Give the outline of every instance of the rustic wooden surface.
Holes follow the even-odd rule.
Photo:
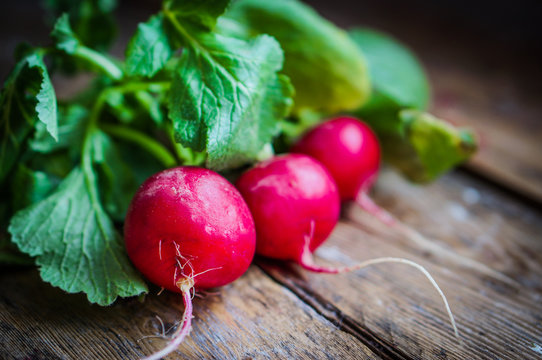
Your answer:
[[[487,70],[484,57],[474,59],[463,43],[436,41],[434,35],[420,30],[425,18],[408,27],[397,17],[374,22],[380,5],[373,5],[373,12],[339,11],[340,7],[321,3],[319,8],[335,21],[348,26],[360,21],[389,30],[414,47],[426,65],[434,87],[433,112],[456,123],[473,127],[482,139],[482,150],[468,165],[425,187],[408,183],[391,170],[384,168],[372,195],[376,201],[399,220],[394,227],[385,226],[352,204],[345,204],[341,221],[326,244],[316,254],[318,262],[330,264],[351,264],[374,257],[395,256],[414,260],[428,269],[442,288],[456,317],[460,338],[455,338],[439,297],[419,271],[400,264],[379,265],[350,274],[338,275],[311,274],[294,265],[258,259],[245,275],[233,284],[194,300],[194,327],[189,337],[170,358],[203,359],[520,359],[542,359],[542,135],[542,107],[537,97],[539,88],[522,85],[528,71],[508,71],[507,62],[518,63],[516,58],[496,59]],[[36,270],[29,268],[0,268],[0,359],[137,359],[163,346],[162,329],[174,328],[182,311],[180,296],[166,293],[157,296],[157,289],[143,300],[126,298],[107,308],[89,305],[83,295],[68,295],[42,282]],[[9,63],[5,53],[0,60],[2,66]],[[482,51],[499,51],[485,44]],[[135,16],[128,21],[132,27]]]

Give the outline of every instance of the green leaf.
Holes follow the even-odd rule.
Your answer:
[[[100,50],[106,50],[112,43],[116,34],[116,25],[111,12],[117,7],[117,0],[46,0],[45,4],[49,11],[49,16],[55,19],[63,13],[67,13],[73,21],[74,29],[77,36],[82,42],[92,48]]]
[[[25,253],[36,258],[42,278],[46,281],[70,293],[85,292],[90,302],[108,306],[119,296],[134,296],[146,291],[146,285],[132,267],[125,253],[121,240],[112,223],[99,204],[94,201],[91,192],[97,192],[96,184],[91,183],[80,168],[75,168],[54,193],[42,201],[16,213],[12,219],[8,230],[12,236],[12,241]]]
[[[162,14],[152,16],[146,23],[140,23],[135,34],[129,42],[126,53],[126,69],[128,74],[152,77],[157,72],[163,68],[174,52],[174,46],[171,42],[166,28],[167,24]]]
[[[0,94],[0,183],[4,180],[17,160],[25,141],[38,121],[43,123],[49,135],[58,140],[57,108],[56,97],[40,52],[34,51],[20,59],[8,77]]]
[[[402,110],[392,118],[375,118],[365,119],[375,130],[381,142],[385,160],[400,170],[409,180],[417,182],[426,182],[431,181],[470,157],[478,149],[475,137],[471,131],[467,129],[457,128],[429,114],[416,110]],[[394,126],[382,126],[383,123],[388,124],[393,122]]]
[[[54,26],[51,36],[55,43],[56,48],[72,56],[80,62],[82,67],[101,71],[113,79],[118,80],[122,78],[123,74],[122,70],[116,65],[114,61],[110,59],[105,55],[98,52],[84,45],[73,31],[70,25],[70,20],[69,15],[66,13],[60,16]]]
[[[265,35],[259,36],[249,41],[240,40],[213,33],[201,33],[191,47],[184,49],[170,92],[169,115],[173,123],[177,141],[197,151],[207,151],[206,166],[218,170],[236,167],[255,160],[265,144],[270,142],[279,130],[278,121],[287,115],[290,109],[293,90],[286,77],[276,75],[282,66],[283,55],[279,45],[272,37]]]
[[[190,0],[167,0],[165,6],[168,12],[174,13],[177,19],[183,24],[189,24],[200,27],[204,30],[213,30],[216,23],[217,18],[223,14],[230,2],[230,0],[200,0],[196,1]]]
[[[384,108],[413,108],[425,110],[429,102],[430,92],[428,80],[421,65],[415,56],[410,50],[388,35],[370,29],[356,28],[349,32],[350,36],[363,52],[368,62],[370,76],[373,88],[373,93],[369,102],[364,107],[365,112],[378,111]]]
[[[54,26],[51,36],[54,40],[57,48],[64,51],[69,54],[74,54],[80,45],[80,43],[76,36],[73,32],[69,23],[69,18],[68,14],[62,14],[58,19]]]
[[[253,0],[241,0],[234,2],[225,16],[238,22],[241,26],[221,21],[220,30],[230,35],[236,33],[241,37],[243,33],[262,34],[269,34],[278,40],[285,54],[284,72],[291,80],[296,92],[294,113],[298,115],[305,111],[332,113],[359,108],[368,99],[370,90],[367,67],[362,53],[345,32],[323,18],[311,8],[298,1],[288,0],[273,0],[269,1]]]
[[[63,149],[71,149],[73,153],[79,153],[84,132],[84,127],[88,113],[88,109],[76,104],[60,107],[58,111],[58,128],[59,140],[55,141],[47,134],[46,129],[41,123],[37,124],[35,133],[33,137],[29,142],[30,148],[34,151],[46,154],[55,151]]]
[[[37,103],[36,110],[39,121],[46,125],[47,132],[56,140],[58,141],[57,103],[55,92],[48,74],[47,69],[43,61],[42,55],[38,54],[34,54],[27,57],[28,66],[31,68],[37,68],[41,74],[41,81],[40,88],[36,96]]]

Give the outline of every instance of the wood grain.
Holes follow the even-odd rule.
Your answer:
[[[492,74],[488,72],[473,71],[455,66],[427,63],[434,89],[434,102],[432,110],[435,114],[455,124],[470,126],[478,133],[481,145],[479,151],[467,165],[470,170],[512,189],[525,196],[542,203],[542,123],[539,118],[542,113],[542,105],[536,96],[529,95],[506,74]]]
[[[397,244],[415,251],[419,255],[427,255],[434,247],[433,256],[438,263],[442,258],[439,254],[449,255],[447,264],[454,260],[459,264],[463,258],[465,266],[474,262],[486,266],[532,290],[542,291],[542,214],[523,204],[519,203],[506,194],[476,179],[460,173],[447,174],[437,182],[423,187],[408,183],[392,171],[386,170],[381,173],[374,195],[376,202],[380,204],[412,230],[421,234],[426,241],[417,245],[400,231],[395,231],[375,222],[373,217],[354,207],[345,213],[347,217],[365,229],[372,229],[373,233],[381,233],[388,238],[392,237]]]
[[[362,260],[388,256],[407,258],[423,265],[435,278],[447,296],[457,321],[461,340],[454,337],[442,304],[436,292],[417,270],[398,264],[380,265],[351,274],[337,275],[312,274],[294,267],[288,273],[275,266],[261,265],[268,273],[304,299],[312,299],[314,308],[327,309],[328,318],[343,323],[361,334],[368,331],[406,358],[440,359],[495,358],[505,359],[536,358],[538,354],[531,348],[542,338],[540,297],[529,293],[526,289],[513,289],[485,279],[477,274],[462,272],[453,264],[449,268],[446,263],[436,264],[394,244],[381,234],[375,235],[343,222],[337,228],[326,244],[317,251],[318,261],[352,265]]]
[[[136,299],[122,300],[107,308],[89,305],[83,295],[69,295],[42,282],[36,271],[27,269],[7,272],[3,271],[0,275],[0,359],[136,359],[149,354],[163,346],[165,341],[159,338],[143,338],[147,336],[161,334],[160,316],[167,330],[175,325],[181,313],[180,296],[166,292],[159,296],[149,295],[143,303]],[[273,281],[253,266],[247,274],[231,285],[218,290],[218,294],[194,299],[194,327],[189,337],[171,358],[196,359],[279,359],[286,358],[309,359],[375,359],[380,357],[376,355],[353,336],[340,330],[289,291]]]

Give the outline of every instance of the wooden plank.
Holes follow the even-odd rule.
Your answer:
[[[426,241],[414,242],[410,236],[403,236],[404,232],[382,227],[373,217],[352,206],[346,216],[374,233],[385,231],[386,236],[394,239],[395,243],[408,248],[420,255],[425,255],[433,249],[432,254],[437,262],[442,260],[441,254],[449,254],[447,262],[454,261],[467,266],[468,259],[492,269],[519,283],[524,287],[542,292],[542,215],[529,207],[519,203],[509,196],[473,178],[460,173],[449,174],[432,184],[425,186],[420,186],[409,183],[390,170],[381,171],[374,194],[375,200],[413,230],[422,234]]]
[[[460,340],[455,338],[440,299],[427,280],[417,270],[398,264],[381,265],[352,274],[334,275],[313,274],[293,266],[287,272],[274,264],[263,263],[262,267],[272,276],[333,321],[333,319],[362,334],[369,332],[382,342],[392,347],[405,358],[442,359],[497,358],[501,359],[534,358],[540,355],[535,352],[542,338],[540,297],[529,293],[528,289],[516,289],[498,286],[482,277],[469,271],[463,271],[454,264],[441,263],[437,264],[416,255],[380,234],[364,232],[356,225],[341,222],[325,245],[317,251],[318,261],[324,263],[328,260],[335,264],[354,264],[362,260],[386,256],[401,257],[411,259],[426,267],[440,285],[447,296],[458,325]]]
[[[157,335],[162,332],[158,316],[163,320],[166,330],[178,321],[182,309],[179,295],[167,293],[148,296],[143,303],[135,299],[122,300],[107,308],[89,305],[83,295],[69,295],[41,281],[36,270],[3,271],[0,275],[0,329],[2,336],[0,343],[0,359],[136,359],[154,352],[166,343],[160,338],[143,338],[149,335]],[[256,358],[260,359],[311,358],[374,359],[379,357],[350,334],[341,331],[289,291],[270,279],[258,267],[253,267],[242,278],[230,285],[218,290],[218,294],[195,299],[193,330],[177,352],[168,358],[199,359],[227,359]]]
[[[478,152],[467,165],[468,168],[541,203],[542,203],[542,122],[539,121],[542,114],[542,105],[537,98],[527,96],[516,84],[514,80],[500,74],[494,75],[486,72],[472,71],[452,65],[444,66],[440,64],[427,63],[433,85],[434,99],[432,111],[437,115],[455,124],[472,126],[480,137],[481,146]]]

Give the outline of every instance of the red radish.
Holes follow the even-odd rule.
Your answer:
[[[160,359],[175,350],[189,332],[192,313],[191,297],[195,289],[203,289],[225,285],[240,277],[249,267],[255,252],[255,229],[253,220],[248,207],[235,187],[221,176],[210,170],[194,167],[178,167],[162,171],[152,176],[141,186],[133,198],[127,214],[124,231],[126,247],[130,259],[143,275],[153,283],[169,290],[182,293],[185,306],[182,325],[165,348],[146,359]]]
[[[241,175],[236,184],[247,203],[253,215],[256,228],[257,238],[256,252],[261,255],[276,259],[294,261],[307,270],[324,273],[341,273],[353,271],[375,264],[387,262],[401,263],[414,267],[423,273],[437,290],[442,298],[456,334],[456,326],[446,298],[430,274],[420,265],[406,259],[385,257],[369,260],[353,266],[337,268],[315,265],[312,254],[327,238],[338,221],[340,206],[339,192],[330,174],[317,160],[302,154],[288,154],[275,157],[258,164]]]
[[[340,203],[338,191],[335,183],[329,173],[319,162],[308,156],[299,154],[290,154],[276,157],[258,164],[240,177],[236,184],[251,210],[256,226],[257,237],[256,252],[267,257],[284,260],[290,260],[300,263],[305,252],[311,253],[327,238],[337,223],[340,212]],[[313,235],[308,244],[305,235],[312,231]]]
[[[342,200],[355,200],[362,208],[376,216],[389,225],[394,222],[393,217],[374,203],[367,194],[376,179],[378,173],[381,155],[378,139],[370,127],[356,118],[348,117],[338,117],[316,127],[309,132],[292,148],[292,152],[305,154],[311,156],[321,162],[329,171],[336,182]]]

